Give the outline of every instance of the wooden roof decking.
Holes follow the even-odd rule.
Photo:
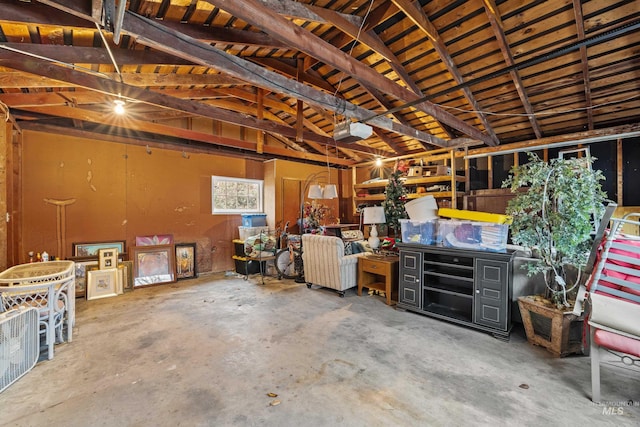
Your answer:
[[[271,157],[287,157],[321,162],[328,156],[335,165],[347,165],[379,155],[391,158],[441,147],[496,146],[512,143],[533,143],[555,137],[616,134],[640,124],[640,1],[591,0],[507,1],[487,0],[299,0],[183,0],[127,1],[122,16],[115,1],[36,1],[0,0],[0,98],[17,127],[97,134],[106,130],[123,137],[174,145],[214,146]],[[223,137],[193,127],[175,126],[175,121],[202,118],[235,124],[258,132],[258,143]],[[374,127],[372,136],[355,144],[333,140],[334,125],[344,119],[363,122]],[[127,101],[131,121],[109,115],[110,104],[119,97]]]

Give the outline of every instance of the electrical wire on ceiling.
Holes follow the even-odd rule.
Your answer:
[[[368,9],[363,18],[355,38],[353,42],[349,51],[349,56],[352,56],[353,51],[356,45],[358,44],[360,35],[364,27],[366,21],[372,9],[373,4],[375,0],[371,0]],[[346,73],[342,73],[335,90],[334,95],[335,97],[339,93],[340,87],[344,78],[345,74]]]
[[[111,60],[114,66],[116,72],[119,78],[120,82],[124,84],[123,78],[114,56],[110,48],[99,24],[96,22],[95,24],[98,32],[106,49]]]
[[[337,108],[334,112],[334,126],[337,124],[336,113],[340,115],[344,115],[346,108],[346,100],[343,100],[337,96],[340,90],[341,85],[345,76],[345,73],[341,73],[341,75],[333,95],[340,102],[335,106],[343,108]],[[353,42],[349,51],[349,56],[352,56],[353,51],[355,47],[359,42],[360,35],[364,27],[366,21],[371,11],[373,6],[374,0],[371,0],[368,8],[357,31],[356,36]],[[344,120],[349,121],[350,120],[348,116]]]
[[[309,96],[295,89],[296,81],[290,82],[288,80],[286,85],[270,79],[265,76],[263,72],[259,72],[245,65],[246,60],[242,59],[209,45],[203,46],[203,43],[194,43],[190,37],[182,34],[167,30],[164,26],[156,24],[153,21],[136,14],[130,14],[133,19],[144,19],[146,24],[151,25],[156,30],[177,38],[193,47],[197,49],[204,50],[208,53],[222,57],[223,61],[227,61],[240,68],[258,79],[289,93],[296,95],[295,97],[305,98],[309,98]],[[344,102],[343,111],[351,110],[355,111],[359,107],[338,98],[336,102]],[[327,106],[328,109],[334,110],[337,104],[326,102],[320,98],[314,99],[314,102]],[[198,64],[213,68],[209,63],[203,64],[199,62]],[[153,47],[153,44],[146,44],[142,41],[140,43]],[[301,82],[300,86],[305,86]]]
[[[51,58],[17,49],[12,47],[6,46],[2,43],[0,43],[0,48],[17,53],[53,63],[71,69],[80,71],[99,76],[105,78],[112,78],[104,73],[97,71],[92,70],[92,69],[61,61]]]

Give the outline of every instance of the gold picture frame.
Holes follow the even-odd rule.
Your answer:
[[[86,290],[87,300],[91,300],[109,297],[117,296],[117,270],[115,267],[110,269],[102,270],[91,270],[87,271],[87,288]]]

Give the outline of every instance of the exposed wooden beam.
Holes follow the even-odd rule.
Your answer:
[[[306,30],[292,23],[264,6],[258,0],[246,0],[241,3],[230,0],[205,0],[246,21],[290,45],[322,61],[387,94],[405,102],[416,101],[420,96],[390,80],[373,69],[363,64]],[[493,144],[492,139],[475,128],[431,103],[426,101],[414,106],[437,119],[476,139],[481,140],[488,144]],[[367,120],[363,117],[356,117],[361,120]],[[444,147],[447,144],[435,144]]]
[[[449,53],[444,42],[436,29],[422,9],[419,3],[408,0],[392,0],[394,4],[406,14],[409,19],[415,23],[417,27],[427,35],[439,56],[442,62],[458,85],[464,84],[464,79],[453,59]],[[491,125],[482,110],[473,93],[468,87],[464,86],[462,92],[469,103],[490,137],[490,141],[484,141],[489,145],[498,145],[500,142]],[[452,123],[446,123],[456,128]]]
[[[494,0],[483,0],[486,14],[492,27],[493,31],[506,63],[510,67],[516,65],[505,34],[503,23]],[[535,135],[539,138],[543,136],[541,128],[535,116],[535,112],[532,106],[519,73],[517,70],[511,70],[510,75],[519,96],[524,109],[527,114]]]
[[[294,79],[298,72],[297,67],[289,64],[284,61],[271,58],[251,58],[251,62],[262,66],[269,69],[274,70],[291,77]],[[336,88],[312,72],[303,72],[302,77],[305,82],[325,91],[329,93],[335,93]]]
[[[586,143],[587,140],[596,138],[600,140],[613,139],[619,138],[623,135],[628,138],[640,136],[640,121],[638,123],[594,130],[571,133],[547,137],[508,144],[497,147],[487,147],[468,149],[468,155],[472,156],[498,154],[505,151],[520,151],[545,149],[545,161],[548,161],[548,146],[566,143],[575,143],[576,146],[581,143]],[[456,155],[460,157],[466,154],[459,151]]]
[[[320,23],[327,23],[331,24],[331,21],[327,21],[322,15],[318,14],[316,9],[307,8],[304,4],[289,0],[260,0],[265,7],[281,15],[294,19],[299,19],[307,21],[314,21]],[[349,22],[353,25],[358,26],[362,25],[362,18],[356,15],[344,14],[340,14],[341,18]]]
[[[580,46],[580,51],[584,89],[585,101],[588,125],[588,129],[592,130],[594,126],[592,103],[591,90],[591,85],[589,73],[589,63],[587,53],[587,48],[584,46]],[[573,0],[573,7],[579,41],[585,39],[584,19],[582,8],[582,2],[579,0]]]
[[[262,121],[264,114],[264,97],[265,92],[262,88],[258,88],[257,93],[257,118]],[[257,152],[262,154],[263,150],[265,136],[264,132],[259,130],[257,133]]]
[[[113,64],[106,49],[102,47],[90,47],[55,45],[51,44],[13,43],[0,43],[0,49],[11,50],[16,50],[25,53],[51,59],[62,63],[71,64]],[[186,65],[193,64],[193,62],[161,52],[152,51],[147,49],[128,50],[122,49],[111,49],[115,60],[120,66],[127,65],[152,64]]]
[[[165,73],[122,73],[121,75],[124,83],[128,85],[144,87],[187,86],[236,86],[246,84],[242,81],[224,74],[187,74]],[[54,80],[46,76],[38,76],[21,72],[0,72],[0,87],[7,88],[28,88],[32,89],[41,88],[67,88],[76,86],[73,83]],[[15,56],[6,54],[8,53],[0,48],[0,65],[3,65],[5,60],[11,61]],[[116,73],[100,73],[106,78],[114,80],[120,79]]]
[[[422,96],[421,90],[406,71],[399,60],[395,55],[384,43],[375,32],[367,32],[345,20],[336,12],[331,10],[313,6],[307,6],[326,19],[331,22],[339,29],[373,50],[386,60],[397,75],[405,82],[408,87],[418,95]],[[392,109],[391,103],[376,89],[363,83],[368,92],[386,109]],[[393,116],[401,123],[409,125],[400,114],[394,113]],[[398,153],[403,151],[395,144],[389,146]],[[425,150],[431,148],[423,144]]]
[[[87,90],[76,90],[72,92],[68,91],[0,94],[0,100],[12,108],[35,106],[46,107],[72,105],[69,97],[73,96],[75,106],[98,104],[103,104],[111,101],[109,96],[93,91]],[[240,106],[236,103],[232,104],[223,100],[217,100],[215,97],[243,99],[251,103],[258,104],[258,97],[255,91],[235,89],[154,89],[154,91],[182,99],[198,99],[207,104],[244,114],[255,115],[255,109]],[[181,117],[192,117],[194,114],[173,110],[164,109],[145,113],[157,120],[170,119]],[[296,114],[295,109],[287,104],[264,95],[262,99],[262,107],[273,108],[285,112],[292,116]],[[304,125],[315,133],[329,138],[331,136],[305,118]],[[357,161],[363,160],[356,150],[338,147],[340,151]],[[307,151],[288,139],[271,135],[286,145],[299,151]],[[308,140],[304,142],[319,153],[324,153],[324,147],[320,144]],[[262,116],[267,115],[270,120],[288,126],[285,122],[265,109]],[[259,133],[264,132],[258,129]]]
[[[364,109],[328,94],[319,91],[273,72],[264,69],[240,58],[230,55],[211,46],[172,32],[160,24],[135,14],[126,12],[124,20],[123,30],[137,38],[138,42],[181,57],[190,58],[199,63],[219,70],[263,88],[280,93],[285,93],[297,99],[301,99],[307,103],[342,114],[347,113],[352,117],[359,120],[364,120],[371,117],[371,111]],[[385,117],[377,117],[369,121],[372,125],[440,146],[447,146],[449,143],[428,133],[396,123]]]
[[[228,144],[205,144],[199,148],[192,145],[188,145],[165,142],[160,142],[142,137],[123,136],[114,132],[108,134],[87,130],[81,130],[67,127],[63,127],[35,122],[25,123],[25,130],[29,130],[61,135],[68,135],[111,142],[138,145],[148,145],[152,147],[169,148],[179,150],[186,150],[190,152],[205,153],[217,153],[224,152],[230,155],[263,159],[263,157],[252,153],[242,148],[235,148],[243,151],[236,153],[233,151],[224,151],[227,147],[231,150],[235,150],[233,147],[236,140],[231,139],[218,136],[218,140],[229,141]],[[295,159],[326,164],[326,156],[322,156],[303,152],[295,152]],[[274,147],[273,152],[268,154],[285,158],[291,158],[292,151],[280,148]],[[342,166],[351,166],[356,163],[348,159],[334,158],[331,159],[334,164]]]
[[[232,148],[253,151],[257,151],[256,143],[221,137],[202,132],[154,123],[144,120],[139,120],[128,117],[120,117],[73,107],[55,107],[55,115],[57,116],[120,128],[165,135],[172,137],[224,146]],[[288,157],[292,156],[291,150],[281,148],[273,146],[263,146],[264,153]],[[295,157],[301,157],[318,161],[327,161],[326,156],[296,152]],[[26,107],[26,111],[43,114],[51,114],[51,108],[35,107]],[[352,161],[333,157],[331,161],[338,164],[352,164]]]
[[[98,77],[31,58],[27,60],[16,58],[14,60],[5,62],[9,67],[34,74],[45,75],[58,80],[63,80],[108,95],[116,96],[120,94],[124,97],[133,101],[139,101],[167,108],[171,108],[188,112],[192,114],[256,129],[260,129],[269,132],[273,132],[293,138],[295,137],[295,130],[285,126],[279,125],[266,121],[260,121],[254,118],[198,103],[180,99],[106,79]],[[337,144],[332,139],[309,132],[305,132],[305,139],[309,139],[319,143],[330,144]],[[356,147],[352,146],[344,147],[375,154],[375,150],[360,146]]]

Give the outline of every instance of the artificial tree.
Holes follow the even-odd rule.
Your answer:
[[[395,236],[400,236],[400,224],[399,220],[407,218],[407,213],[405,209],[406,195],[406,190],[400,177],[402,176],[402,172],[397,166],[389,177],[385,192],[385,200],[381,203],[384,209],[387,226],[393,231]]]
[[[527,263],[528,275],[543,274],[547,288],[545,297],[549,298],[560,308],[566,308],[570,306],[568,295],[576,291],[582,277],[580,273],[586,266],[592,244],[592,234],[595,225],[602,216],[605,208],[606,195],[602,189],[600,181],[605,180],[601,171],[592,169],[593,157],[563,159],[558,157],[547,162],[541,159],[534,153],[528,153],[529,162],[512,168],[510,175],[502,184],[503,188],[510,188],[515,197],[508,202],[506,213],[513,217],[513,222],[510,227],[512,242],[529,248],[537,255],[539,261]]]

